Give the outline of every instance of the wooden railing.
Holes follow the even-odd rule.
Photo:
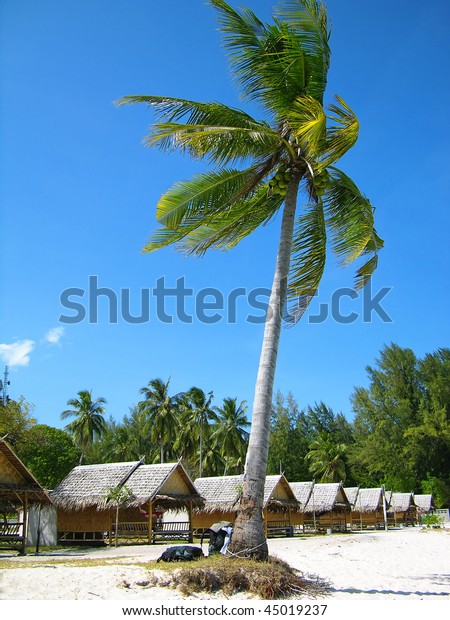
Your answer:
[[[25,543],[23,535],[23,522],[0,522],[0,550],[16,550],[23,553],[25,549],[24,544]]]
[[[277,521],[267,521],[267,537],[274,537],[278,535],[282,536],[287,537],[293,536],[293,528],[288,521],[284,520]]]
[[[157,525],[154,525],[149,537],[149,526],[148,522],[139,521],[141,522],[123,522],[118,524],[117,533],[117,540],[122,543],[127,542],[150,542],[154,543],[158,540],[181,540],[185,539],[192,543],[192,533],[189,522],[163,522]],[[110,543],[116,541],[116,527],[113,523],[110,535]]]

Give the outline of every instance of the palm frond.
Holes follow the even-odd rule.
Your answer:
[[[287,25],[277,20],[270,26],[262,23],[250,10],[246,9],[239,13],[222,0],[211,0],[211,4],[218,10],[221,29],[224,33],[224,44],[229,53],[229,59],[236,80],[245,98],[259,100],[280,118],[296,98],[304,93],[306,78],[303,51],[299,40]]]
[[[224,210],[235,201],[240,198],[243,190],[247,188],[257,171],[252,167],[242,170],[224,168],[218,171],[209,171],[195,175],[191,180],[175,183],[160,199],[157,206],[157,220],[166,227],[174,230],[178,229],[182,222],[189,226],[195,223],[199,217],[203,220],[212,217],[216,213]]]
[[[237,12],[223,0],[210,0],[210,4],[217,10],[220,28],[224,35],[224,44],[229,53],[229,59],[234,72],[234,77],[243,90],[244,95],[251,96],[255,95],[261,90],[262,86],[259,82],[259,63],[263,50],[259,39],[266,31],[266,27],[251,10],[246,9],[241,13]]]
[[[327,223],[330,227],[333,249],[342,265],[348,265],[359,257],[364,251],[372,235],[374,222],[372,207],[368,199],[362,195],[354,182],[343,172],[335,168],[329,168],[329,185],[324,199],[326,210]]]
[[[336,123],[328,129],[325,148],[323,152],[324,157],[322,163],[324,167],[332,164],[342,157],[357,142],[359,131],[359,122],[356,116],[346,103],[338,96],[336,98],[338,105],[332,104],[327,107],[332,112],[333,116],[327,117]]]
[[[154,110],[156,118],[163,122],[172,123],[183,120],[185,124],[196,125],[230,125],[235,127],[250,128],[255,124],[260,125],[260,122],[254,120],[250,115],[243,111],[217,102],[200,102],[184,99],[164,96],[146,95],[132,95],[121,98],[116,102],[119,106],[138,103],[143,103]]]
[[[158,146],[162,150],[172,152],[176,150],[189,153],[192,157],[201,159],[207,157],[209,161],[219,166],[246,160],[246,158],[268,156],[283,143],[277,132],[262,124],[251,128],[246,128],[227,126],[189,125],[174,123],[157,123],[152,126],[151,131],[144,141],[148,147]]]
[[[293,133],[305,154],[316,158],[322,153],[325,142],[326,132],[326,117],[321,103],[312,97],[307,96],[296,99],[292,105],[288,115],[287,120]]]
[[[323,206],[321,202],[309,204],[303,213],[298,219],[294,233],[293,247],[288,292],[289,300],[292,302],[288,310],[289,322],[297,322],[305,311],[316,293],[325,268],[326,258],[326,242],[327,238]]]
[[[329,187],[325,196],[325,209],[327,226],[329,226],[333,249],[341,264],[345,266],[353,262],[362,256],[369,254],[374,255],[363,266],[358,269],[355,282],[356,288],[360,288],[366,284],[378,264],[377,253],[383,246],[383,241],[374,228],[374,209],[369,201],[359,190],[353,181],[339,169],[329,167]]]
[[[376,254],[373,256],[356,271],[355,278],[355,289],[358,290],[364,288],[371,278],[378,265],[378,254]]]
[[[299,39],[303,51],[305,64],[305,72],[307,79],[305,94],[309,95],[322,103],[327,80],[331,52],[329,44],[330,33],[326,9],[323,2],[316,0],[282,0],[276,8],[276,15],[284,20]]]
[[[236,203],[226,212],[222,212],[215,218],[185,235],[178,245],[181,250],[188,254],[202,255],[209,249],[229,250],[254,231],[258,227],[267,223],[279,209],[284,200],[284,196],[276,195],[270,195],[268,185],[263,184],[253,196]]]

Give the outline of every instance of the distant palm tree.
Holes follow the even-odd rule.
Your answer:
[[[217,406],[214,408],[218,416],[218,420],[212,433],[212,438],[216,444],[220,446],[221,452],[225,462],[225,470],[223,476],[229,472],[230,467],[236,468],[239,464],[244,465],[246,451],[249,434],[245,429],[251,426],[246,416],[247,407],[246,401],[242,401],[238,406],[236,398],[224,398],[222,406]]]
[[[92,391],[84,390],[78,391],[78,398],[70,399],[66,404],[73,408],[66,410],[61,413],[62,420],[71,417],[77,418],[65,426],[65,430],[71,434],[76,444],[81,449],[80,463],[81,463],[87,449],[105,432],[107,424],[103,416],[105,409],[104,405],[108,402],[101,396],[94,401],[92,398]]]
[[[148,430],[151,442],[158,442],[160,447],[160,462],[164,464],[165,449],[170,452],[176,437],[179,420],[179,395],[170,396],[169,391],[170,377],[165,383],[162,379],[158,378],[150,381],[147,387],[141,388],[140,392],[145,398],[137,404],[138,411],[146,416],[146,426]]]
[[[344,458],[343,458],[347,447],[343,444],[336,444],[328,433],[322,431],[317,438],[311,442],[310,449],[306,456],[310,463],[310,471],[316,478],[320,478],[320,482],[340,482],[345,480],[346,476],[346,466]]]
[[[217,418],[216,414],[211,405],[213,398],[213,392],[206,393],[201,389],[197,387],[193,387],[186,392],[182,401],[182,405],[184,409],[183,420],[186,431],[190,434],[192,438],[198,440],[199,452],[198,460],[199,464],[199,476],[201,477],[203,473],[204,440],[206,433],[206,429],[210,421],[215,421]]]

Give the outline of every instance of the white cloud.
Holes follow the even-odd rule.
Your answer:
[[[0,344],[0,357],[7,366],[25,366],[29,364],[30,360],[29,355],[33,349],[35,344],[32,340],[27,339],[11,344]]]
[[[63,335],[64,331],[64,327],[56,327],[51,329],[47,332],[45,336],[45,340],[47,343],[54,344],[59,344],[60,340]]]

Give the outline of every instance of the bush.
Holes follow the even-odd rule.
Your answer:
[[[428,514],[421,518],[421,523],[427,527],[441,527],[441,526],[443,522],[443,518],[436,514]]]

